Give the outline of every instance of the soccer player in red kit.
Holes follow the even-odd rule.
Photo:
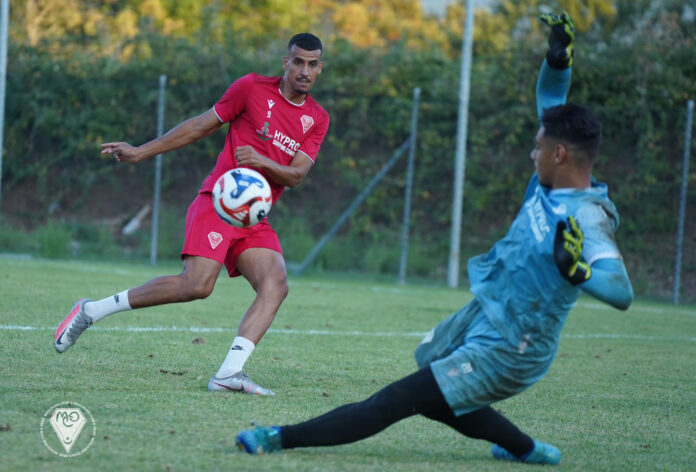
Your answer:
[[[218,177],[228,170],[238,167],[254,168],[266,177],[272,189],[273,203],[279,198],[286,186],[294,187],[303,181],[314,163],[329,125],[329,114],[308,95],[323,67],[321,40],[312,34],[302,33],[292,37],[288,45],[288,55],[283,58],[284,76],[267,77],[252,73],[235,81],[211,109],[181,123],[161,137],[136,147],[124,142],[102,143],[102,154],[111,154],[120,162],[136,163],[161,153],[180,148],[215,132],[225,123],[230,123],[224,147],[211,174],[207,177],[187,213],[184,247],[181,253],[184,268],[180,274],[158,277],[142,285],[96,301],[84,298],[77,301],[55,333],[54,347],[60,354],[72,346],[85,329],[109,315],[126,310],[205,298],[212,292],[223,264],[231,277],[242,275],[247,279],[257,294],[240,323],[237,334],[223,363],[207,385],[209,390],[237,391],[251,394],[272,395],[272,391],[257,385],[242,372],[243,365],[271,324],[288,291],[286,268],[278,236],[266,220],[248,228],[233,228],[216,215],[210,194]]]

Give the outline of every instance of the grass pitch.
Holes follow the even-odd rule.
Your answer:
[[[213,295],[206,300],[116,314],[89,329],[70,350],[59,356],[52,347],[54,329],[78,297],[100,298],[137,285],[156,275],[179,272],[179,264],[156,268],[125,264],[0,258],[0,448],[3,470],[154,470],[439,471],[462,470],[499,471],[533,471],[540,467],[496,462],[489,455],[489,444],[465,438],[448,428],[419,417],[407,419],[364,441],[337,447],[293,450],[259,457],[245,455],[234,448],[234,435],[253,421],[265,425],[298,422],[347,402],[361,400],[386,384],[414,371],[413,350],[427,330],[470,300],[469,292],[434,286],[394,284],[337,276],[290,278],[290,294],[273,325],[245,367],[252,379],[278,393],[274,398],[206,392],[206,383],[226,354],[242,315],[254,296],[245,280],[221,277]],[[618,312],[584,296],[570,315],[555,364],[546,378],[525,393],[496,405],[531,436],[557,445],[564,455],[559,470],[605,471],[692,470],[696,461],[696,307],[635,303],[628,312]],[[97,426],[93,444],[80,456],[67,458],[53,454],[44,444],[40,430],[42,416],[52,405],[65,401],[76,402],[90,411]],[[85,447],[92,431],[85,428],[74,448]],[[50,428],[44,428],[46,438],[54,434]]]

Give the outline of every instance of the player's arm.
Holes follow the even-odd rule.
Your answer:
[[[238,165],[250,167],[263,170],[265,174],[277,183],[289,187],[294,187],[303,181],[306,176],[313,165],[313,162],[308,155],[301,151],[297,151],[294,156],[289,165],[280,164],[267,157],[260,154],[251,146],[247,145],[235,148],[235,155]]]
[[[573,285],[578,286],[585,292],[606,303],[618,309],[625,310],[630,306],[633,298],[633,290],[625,266],[620,258],[599,258],[590,265],[585,259],[583,252],[584,233],[573,216],[569,216],[567,221],[559,221],[556,231],[554,243],[554,258],[561,275]]]
[[[549,46],[546,58],[542,64],[537,83],[536,92],[537,113],[540,120],[544,109],[559,105],[565,104],[571,81],[571,69],[575,35],[575,31],[572,18],[564,11],[561,15],[545,14],[540,16],[540,20],[551,27],[548,40]]]
[[[101,144],[102,149],[101,154],[113,154],[119,162],[131,162],[136,163],[156,155],[183,147],[213,133],[220,128],[223,124],[212,108],[202,114],[191,118],[181,123],[162,136],[137,147],[124,142],[113,142]]]
[[[632,302],[633,298],[633,289],[624,264],[621,259],[601,259],[593,263],[591,267],[591,275],[590,279],[580,285],[582,290],[596,298],[618,309],[624,310],[628,309]]]

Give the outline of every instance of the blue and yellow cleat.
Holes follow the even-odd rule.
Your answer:
[[[256,455],[278,451],[282,449],[281,432],[281,428],[277,426],[267,427],[258,426],[253,430],[245,430],[239,433],[236,439],[236,444],[239,449],[249,454]]]
[[[534,440],[534,446],[531,451],[520,457],[514,455],[496,444],[492,446],[491,452],[494,458],[501,460],[539,464],[543,464],[558,465],[561,459],[561,451],[552,445]]]

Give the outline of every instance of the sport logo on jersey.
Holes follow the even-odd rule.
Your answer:
[[[540,243],[544,240],[545,236],[550,233],[550,229],[543,206],[538,196],[529,199],[525,204],[526,210],[530,224],[530,228],[537,242]]]
[[[305,115],[303,115],[300,119],[303,129],[303,133],[305,133],[313,126],[314,122],[313,118],[309,116]]]
[[[264,124],[263,130],[256,130],[257,135],[262,141],[266,141],[271,139],[270,135],[269,137],[268,135],[269,123],[267,120]]]
[[[277,147],[288,155],[293,156],[300,147],[301,143],[297,142],[286,135],[280,131],[276,130],[274,134],[273,145]]]

